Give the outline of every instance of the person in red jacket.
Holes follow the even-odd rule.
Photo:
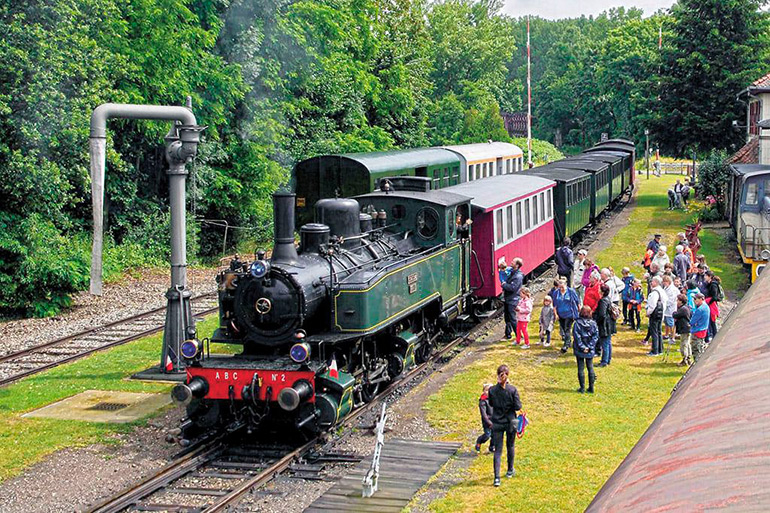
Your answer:
[[[602,296],[600,288],[601,284],[601,279],[600,274],[597,272],[591,275],[589,279],[589,284],[586,290],[583,304],[589,306],[592,312],[595,310]]]

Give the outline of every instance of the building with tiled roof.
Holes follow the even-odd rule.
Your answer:
[[[770,119],[770,72],[756,80],[739,94],[739,98],[744,99],[747,105],[746,120],[746,144],[731,157],[731,163],[748,164],[766,163],[770,165],[770,130],[760,128],[760,121]]]

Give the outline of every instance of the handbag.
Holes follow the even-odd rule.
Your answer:
[[[522,438],[523,435],[526,428],[529,423],[527,416],[525,411],[522,411],[520,415],[515,419],[516,423],[516,434],[517,438]]]
[[[621,312],[619,307],[613,303],[611,303],[610,306],[609,312],[612,319],[615,320],[619,319],[621,315]]]

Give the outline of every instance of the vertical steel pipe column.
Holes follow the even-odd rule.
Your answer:
[[[166,157],[169,164],[169,191],[171,214],[171,286],[166,294],[168,302],[160,369],[165,372],[178,372],[181,366],[179,347],[184,340],[195,336],[195,328],[189,301],[191,293],[186,286],[186,232],[185,185],[187,172],[185,166],[195,156],[201,133],[206,127],[198,126],[188,98],[188,107],[120,104],[103,104],[95,109],[91,118],[90,144],[93,214],[94,225],[90,292],[95,295],[102,295],[102,258],[104,181],[106,154],[106,121],[111,118],[165,120],[175,122],[166,137]]]

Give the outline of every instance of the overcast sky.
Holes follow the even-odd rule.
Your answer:
[[[549,19],[572,18],[584,15],[596,15],[613,7],[637,7],[643,9],[645,17],[651,15],[661,8],[670,8],[675,0],[505,0],[505,6],[503,10],[506,14],[516,17],[529,15],[538,16]]]

